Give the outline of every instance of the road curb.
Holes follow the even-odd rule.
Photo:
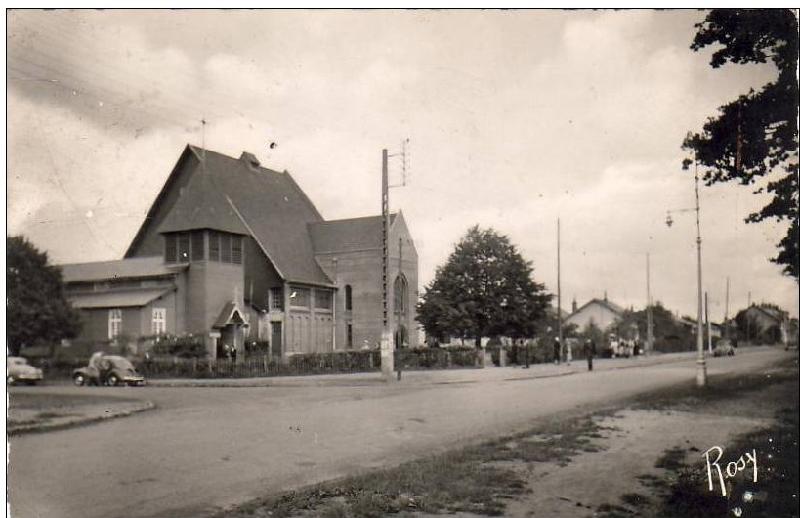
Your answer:
[[[341,374],[341,378],[332,377],[327,379],[309,379],[303,376],[240,378],[223,379],[219,378],[201,379],[186,378],[182,379],[148,380],[148,385],[154,387],[177,388],[285,388],[312,387],[348,387],[386,385],[385,381],[378,372],[373,372],[374,377],[366,377],[350,380],[346,379],[347,374]],[[645,357],[641,360],[632,360],[628,363],[600,368],[596,368],[594,372],[601,372],[640,367],[648,367],[683,362],[692,360],[692,356],[687,356],[680,352],[681,357],[670,357],[672,353],[665,353],[651,358]],[[512,376],[496,379],[504,381],[542,379],[572,375],[588,371],[583,368],[574,367],[568,371],[528,376]],[[413,380],[414,386],[431,385],[458,385],[482,382],[481,379],[471,378],[455,380],[435,380],[429,379]],[[400,383],[396,385],[411,385],[412,382]],[[403,373],[414,372],[424,372],[410,370]],[[573,363],[582,362],[576,359]],[[486,367],[490,369],[497,367]]]
[[[144,401],[118,411],[105,412],[100,414],[63,419],[52,422],[48,422],[32,424],[14,425],[9,423],[7,430],[7,436],[13,436],[25,434],[41,433],[83,426],[107,420],[129,416],[138,413],[156,408],[156,405],[151,401]]]

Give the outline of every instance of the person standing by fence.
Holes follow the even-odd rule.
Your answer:
[[[586,338],[584,345],[584,351],[587,361],[588,371],[593,371],[593,358],[596,351],[595,342],[590,338]]]

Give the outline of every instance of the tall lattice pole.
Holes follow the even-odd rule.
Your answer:
[[[650,255],[648,251],[646,258],[647,282],[647,332],[646,353],[649,354],[653,352],[653,326],[652,303],[652,299],[650,285]]]
[[[388,310],[388,280],[389,274],[388,270],[389,264],[389,195],[388,170],[388,150],[383,148],[382,153],[382,294],[383,316],[383,333],[389,333]]]

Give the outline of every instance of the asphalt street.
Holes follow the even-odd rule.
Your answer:
[[[176,518],[200,516],[248,499],[378,467],[396,464],[416,457],[531,426],[537,418],[572,409],[590,409],[634,394],[695,379],[695,360],[684,357],[676,361],[647,366],[537,378],[496,376],[497,368],[480,371],[465,371],[461,376],[448,373],[446,383],[415,383],[413,379],[390,385],[357,383],[352,386],[170,387],[115,388],[65,387],[32,387],[19,390],[114,394],[144,398],[156,403],[157,409],[129,417],[73,429],[10,438],[9,494],[13,518],[134,517],[168,516]],[[788,361],[798,353],[766,348],[743,351],[735,357],[709,359],[709,374],[750,371],[784,358]]]

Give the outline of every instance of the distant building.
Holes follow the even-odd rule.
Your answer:
[[[280,173],[264,168],[252,154],[244,151],[239,159],[187,145],[175,165],[122,260],[62,265],[67,297],[82,313],[84,324],[82,339],[98,341],[163,334],[194,334],[202,336],[212,359],[222,352],[225,344],[243,353],[245,341],[269,341],[273,356],[378,346],[383,326],[381,216],[325,221],[288,172]],[[388,320],[396,345],[416,345],[417,252],[401,212],[390,216]]]
[[[741,312],[737,316],[737,324],[739,336],[749,341],[751,340],[772,343],[780,342],[785,344],[788,339],[788,328],[789,320],[787,312],[768,304],[754,304]]]
[[[565,319],[564,324],[572,324],[576,326],[579,331],[584,331],[592,322],[602,331],[606,331],[616,323],[624,315],[624,308],[608,300],[607,295],[602,299],[593,298],[582,306],[577,308],[577,303],[573,300],[573,312]]]

